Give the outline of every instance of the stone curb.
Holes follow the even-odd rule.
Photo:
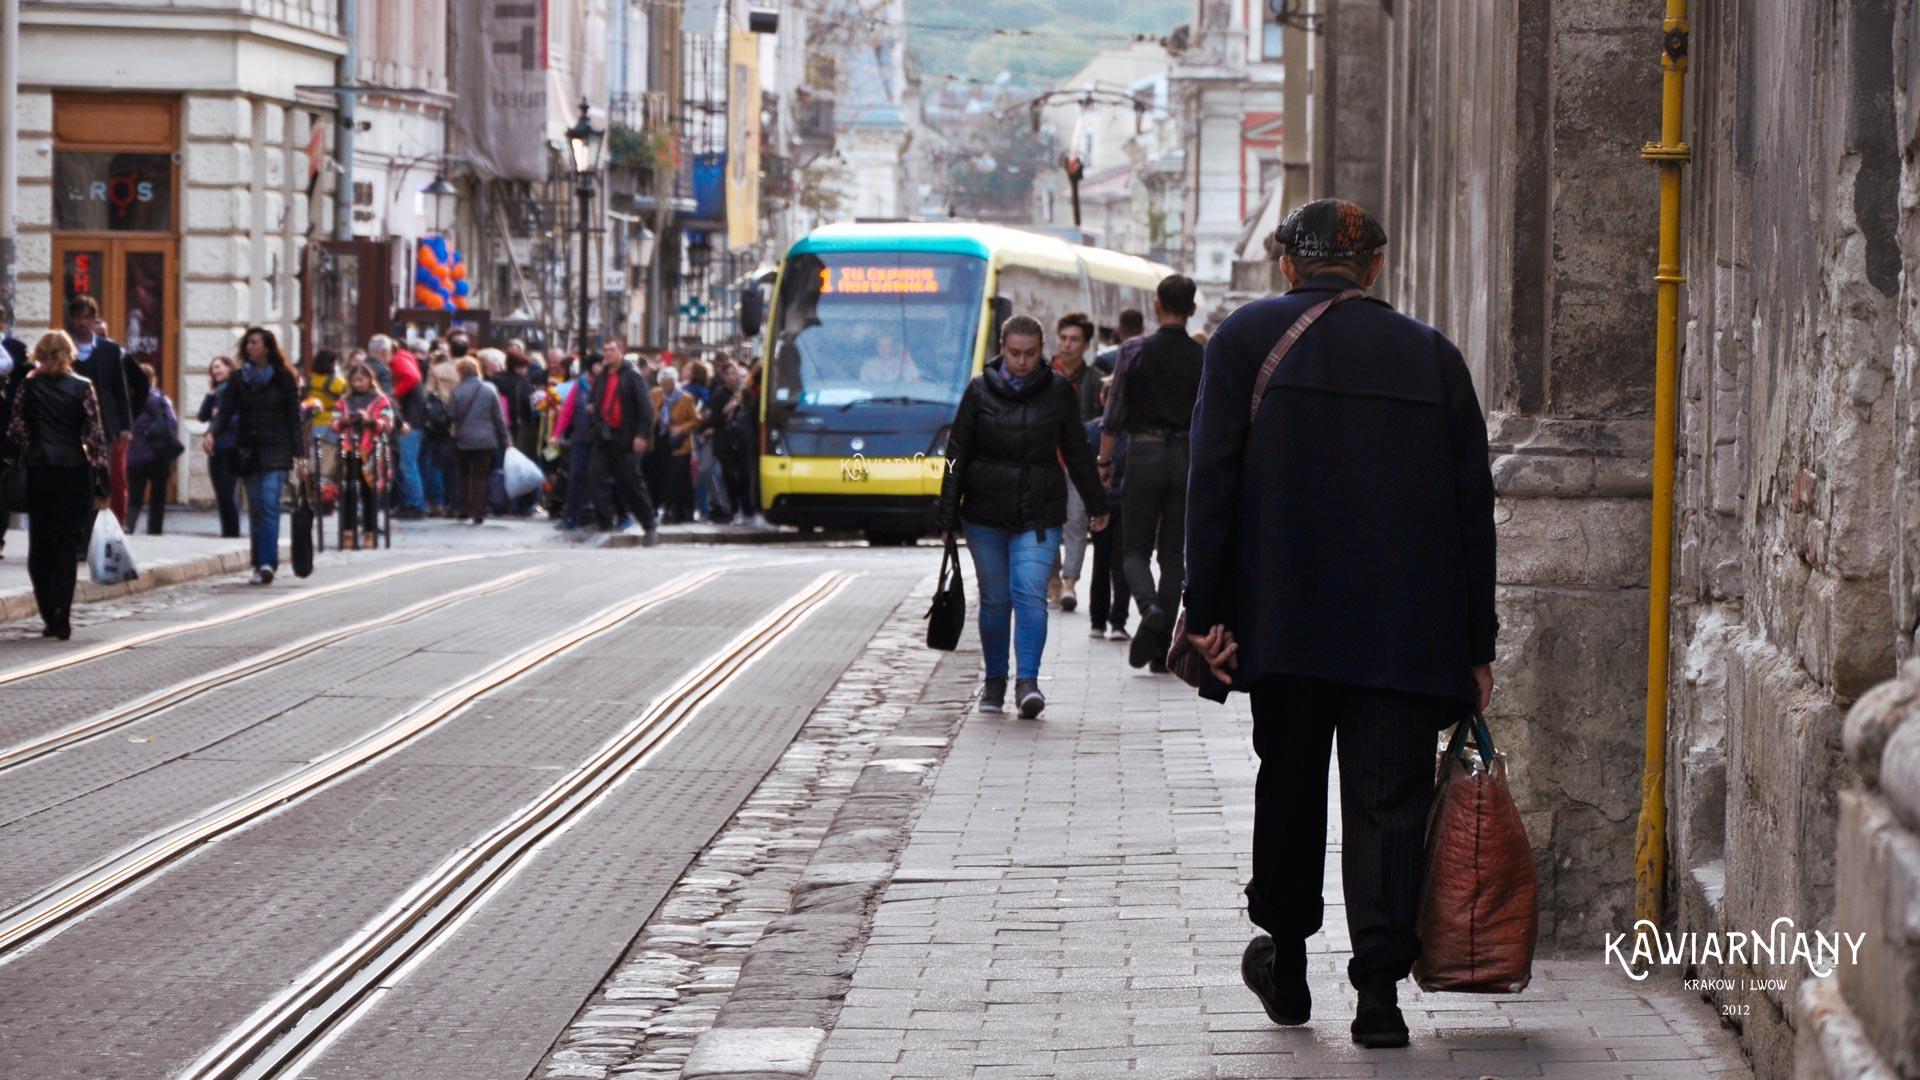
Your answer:
[[[977,684],[978,652],[964,651],[943,656],[915,703],[869,760],[797,883],[789,913],[771,923],[745,956],[735,988],[708,1031],[695,1040],[680,1080],[771,1080],[811,1075],[844,1003],[880,897],[891,880],[919,812],[931,795],[933,778],[967,712]]]
[[[158,565],[144,571],[133,581],[112,585],[97,585],[84,577],[76,584],[75,603],[93,603],[122,598],[153,590],[249,569],[250,553],[242,550],[207,555]],[[37,604],[31,590],[0,597],[0,623],[32,618],[38,615]],[[283,547],[283,560],[288,557],[288,549]]]

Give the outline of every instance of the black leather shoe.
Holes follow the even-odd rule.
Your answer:
[[[1373,986],[1360,988],[1356,1014],[1350,1028],[1352,1041],[1368,1048],[1397,1048],[1409,1045],[1409,1032],[1397,1003],[1394,984],[1387,984],[1383,987]]]
[[[1129,665],[1136,669],[1146,667],[1153,658],[1163,660],[1169,648],[1168,632],[1172,622],[1163,609],[1155,606],[1143,617],[1129,647]]]
[[[1268,1017],[1277,1025],[1290,1026],[1306,1024],[1311,1018],[1311,997],[1307,982],[1304,943],[1298,945],[1297,962],[1293,956],[1278,960],[1275,940],[1265,934],[1253,938],[1242,955],[1241,970],[1243,980],[1261,1001]]]

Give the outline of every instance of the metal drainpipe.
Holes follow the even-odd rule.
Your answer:
[[[346,42],[346,51],[340,62],[336,149],[340,173],[334,208],[334,240],[352,240],[352,220],[356,102],[354,90],[357,80],[357,0],[340,0],[339,13],[340,31]]]
[[[1642,158],[1659,166],[1661,178],[1658,250],[1655,415],[1645,753],[1642,802],[1636,841],[1636,918],[1658,925],[1662,916],[1666,867],[1666,807],[1665,802],[1669,626],[1676,431],[1678,312],[1682,276],[1679,265],[1681,174],[1690,157],[1690,147],[1680,139],[1689,31],[1686,0],[1667,0],[1663,45],[1663,102],[1661,141],[1643,147]]]

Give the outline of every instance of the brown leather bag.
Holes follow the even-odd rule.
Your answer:
[[[1423,950],[1411,973],[1423,992],[1516,993],[1528,986],[1538,930],[1537,884],[1531,846],[1508,786],[1505,756],[1495,750],[1483,717],[1477,712],[1457,726],[1440,761],[1426,835],[1426,868],[1415,927]]]
[[[1302,313],[1270,350],[1259,371],[1251,397],[1250,418],[1256,416],[1267,387],[1276,369],[1310,326],[1330,308],[1345,301],[1367,297],[1364,290],[1355,288],[1346,290]],[[1187,639],[1186,613],[1183,609],[1177,617],[1165,662],[1170,672],[1192,687],[1201,688],[1210,670],[1205,660]]]

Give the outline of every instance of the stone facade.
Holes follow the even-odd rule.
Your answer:
[[[1550,946],[1587,950],[1632,923],[1634,830],[1642,763],[1654,323],[1655,179],[1636,154],[1659,117],[1658,71],[1646,62],[1647,5],[1618,0],[1552,4],[1407,0],[1385,18],[1376,5],[1333,3],[1322,48],[1331,61],[1310,111],[1316,125],[1313,194],[1369,197],[1392,238],[1380,291],[1396,306],[1443,329],[1462,348],[1489,416],[1498,496],[1500,640],[1491,721],[1515,763],[1514,789],[1537,850],[1544,938]]]
[[[299,256],[310,229],[305,148],[314,123],[325,123],[333,102],[297,87],[330,85],[344,44],[337,36],[334,6],[321,0],[239,5],[182,35],[179,12],[128,4],[116,8],[112,26],[44,5],[29,4],[23,12],[17,133],[20,165],[17,332],[27,340],[60,321],[54,299],[53,145],[56,95],[64,91],[113,92],[121,87],[178,101],[178,184],[169,239],[179,243],[170,278],[162,284],[177,297],[177,323],[163,329],[172,342],[167,390],[182,415],[185,440],[194,447],[203,428],[194,419],[212,356],[232,353],[243,329],[259,324],[273,331],[291,357],[297,350]],[[205,457],[195,450],[176,461],[177,496],[183,500],[211,500]]]
[[[1919,5],[1910,0],[1730,0],[1692,5],[1682,229],[1683,291],[1667,777],[1669,865],[1663,928],[1676,933],[1751,931],[1790,917],[1796,930],[1867,934],[1860,963],[1816,979],[1805,964],[1711,964],[1692,973],[1736,987],[1711,993],[1732,1016],[1762,1077],[1920,1077],[1920,666],[1874,691],[1912,651],[1920,572],[1920,427],[1912,406],[1920,333],[1920,176],[1911,165],[1920,133]],[[1659,132],[1661,9],[1641,2],[1407,2],[1384,21],[1385,133],[1369,137],[1370,86],[1334,65],[1347,90],[1323,93],[1313,116],[1330,128],[1316,144],[1315,194],[1364,189],[1379,159],[1390,259],[1385,294],[1458,340],[1474,369],[1494,434],[1499,505],[1502,638],[1494,713],[1516,763],[1516,790],[1538,849],[1548,944],[1589,951],[1631,923],[1646,648],[1657,177],[1638,150]],[[1379,42],[1334,2],[1330,55],[1365,59]]]

